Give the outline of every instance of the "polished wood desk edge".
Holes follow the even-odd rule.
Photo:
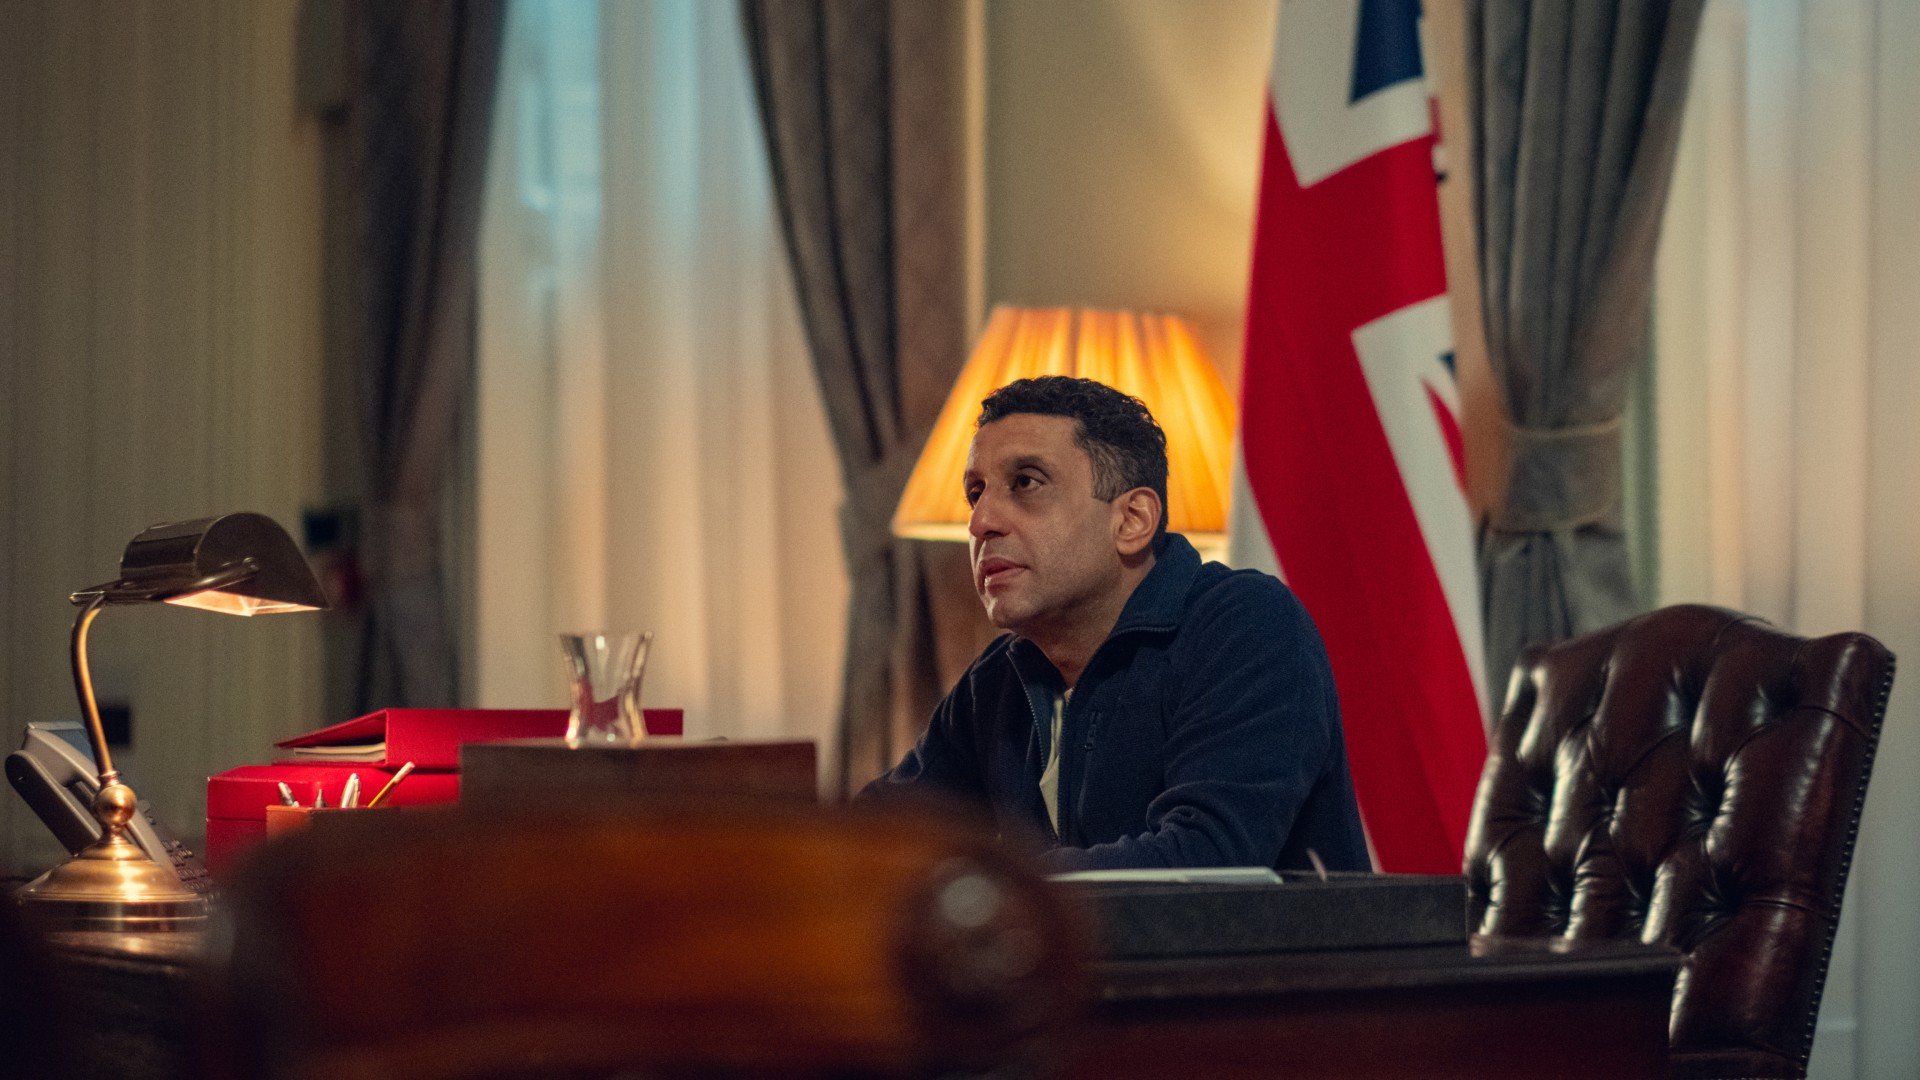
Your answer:
[[[1176,999],[1273,996],[1294,993],[1548,982],[1569,979],[1673,979],[1683,959],[1676,949],[1633,941],[1545,942],[1477,938],[1464,945],[1107,961],[1097,963],[1094,969],[1098,1000],[1108,1003]]]
[[[1481,1046],[1457,1036],[1463,1009],[1484,1029],[1523,1015],[1539,1031],[1577,1031],[1581,1017],[1633,1015],[1636,1037],[1616,1039],[1581,1076],[1665,1075],[1667,997],[1682,957],[1675,950],[1632,942],[1552,942],[1477,940],[1462,945],[1095,963],[1093,1000],[1069,1045],[1107,1048],[1061,1074],[1068,1079],[1183,1075],[1197,1055],[1215,1063],[1219,1077],[1269,1077],[1276,1059],[1297,1062],[1297,1075],[1348,1075],[1355,1057],[1351,1038],[1366,1037],[1387,1048],[1374,1054],[1434,1055],[1435,1076],[1542,1075],[1538,1067],[1513,1073],[1488,1070]],[[138,1031],[154,1032],[156,1020],[173,1034],[148,1037],[157,1066],[126,1074],[174,1080],[194,1073],[179,1061],[193,1005],[182,995],[218,965],[219,934],[67,934],[48,939],[96,997],[136,1006]],[[1559,1043],[1530,1044],[1524,1055],[1545,1054],[1557,1076],[1571,1076]],[[1347,1034],[1328,1041],[1328,1025]]]
[[[118,967],[132,970],[189,975],[206,970],[213,958],[208,934],[204,932],[152,933],[80,932],[71,931],[46,934],[44,940],[48,950],[62,959],[98,967]]]
[[[1094,966],[1095,1002],[1105,1005],[1149,1001],[1271,997],[1294,994],[1557,982],[1571,980],[1673,979],[1683,958],[1675,949],[1632,941],[1588,941],[1476,938],[1463,945],[1099,961]],[[98,969],[181,979],[205,972],[215,962],[208,934],[122,934],[99,932],[49,934],[48,945],[68,962]]]
[[[1423,979],[1479,981],[1530,977],[1550,978],[1570,967],[1597,974],[1676,970],[1683,957],[1668,946],[1630,941],[1580,941],[1475,937],[1465,944],[1374,949],[1352,949],[1096,961],[1095,971],[1103,977],[1129,979],[1148,973],[1174,973],[1204,969],[1239,970],[1283,969],[1296,972],[1335,972],[1348,976],[1368,970],[1403,970]],[[196,969],[204,967],[213,956],[213,940],[207,932],[164,933],[63,932],[45,935],[48,947],[63,955]]]

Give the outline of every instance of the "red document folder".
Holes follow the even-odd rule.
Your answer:
[[[411,760],[421,770],[450,770],[458,768],[460,745],[513,739],[561,737],[566,733],[568,710],[448,709],[389,708],[276,743],[285,753],[278,760],[306,764],[370,764],[393,768]],[[683,713],[677,709],[644,709],[645,725],[651,735],[679,735],[683,730]]]

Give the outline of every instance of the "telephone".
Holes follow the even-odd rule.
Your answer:
[[[14,788],[67,849],[75,854],[100,838],[101,827],[89,808],[100,787],[86,730],[78,722],[29,723],[21,748],[5,757],[5,775]],[[130,837],[160,865],[171,869],[184,888],[197,893],[209,893],[212,883],[198,855],[165,831],[144,799],[129,826]]]

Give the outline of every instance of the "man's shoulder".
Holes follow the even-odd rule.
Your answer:
[[[1279,619],[1291,622],[1307,618],[1304,607],[1287,584],[1272,575],[1255,569],[1236,569],[1211,561],[1202,566],[1189,591],[1186,608],[1189,618],[1231,616],[1265,621]]]
[[[1291,688],[1317,686],[1326,690],[1321,697],[1332,708],[1332,674],[1323,639],[1303,603],[1284,582],[1265,572],[1209,564],[1194,583],[1181,627],[1170,643],[1170,659],[1175,669],[1202,678],[1244,680],[1249,700],[1285,698]]]
[[[1295,593],[1282,580],[1258,570],[1229,568],[1217,563],[1207,563],[1191,587],[1174,648],[1196,659],[1204,655],[1224,653],[1235,656],[1324,656],[1324,646],[1313,619]]]

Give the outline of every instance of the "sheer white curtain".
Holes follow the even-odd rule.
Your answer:
[[[646,628],[657,632],[643,697],[649,705],[685,708],[689,735],[816,737],[830,762],[847,595],[835,517],[843,490],[788,279],[734,5],[693,0],[516,0],[508,36],[483,249],[483,306],[477,430],[474,680],[479,705],[563,704],[557,631],[595,627]]]
[[[1864,628],[1911,663],[1920,657],[1920,504],[1912,489],[1920,469],[1920,167],[1920,126],[1912,118],[1920,92],[1920,9],[1895,0],[1710,0],[1658,273],[1655,386],[1659,602],[1706,601],[1752,612],[1807,635]],[[1920,816],[1920,679],[1911,666],[1897,679],[1871,786],[1814,1052],[1814,1077],[1911,1077],[1920,1073],[1920,1031],[1912,1020],[1920,989],[1920,854],[1910,823]]]

